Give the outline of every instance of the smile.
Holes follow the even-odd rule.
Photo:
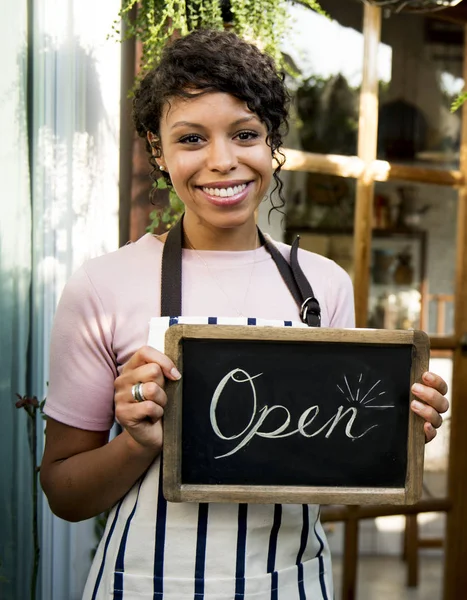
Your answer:
[[[233,182],[229,185],[222,186],[222,184],[211,184],[215,187],[208,186],[199,186],[198,189],[207,201],[214,206],[222,208],[233,207],[242,204],[249,195],[253,185],[252,181],[244,183]]]
[[[202,187],[201,189],[207,194],[211,196],[224,197],[232,197],[240,193],[247,188],[247,184],[242,184],[237,186],[231,187],[222,188],[216,187],[217,188]]]

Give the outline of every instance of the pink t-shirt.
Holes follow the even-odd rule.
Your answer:
[[[88,261],[68,281],[57,309],[52,333],[49,389],[45,409],[47,415],[65,424],[87,430],[109,430],[113,423],[114,380],[123,365],[135,351],[148,342],[149,323],[152,317],[160,317],[160,286],[163,243],[155,236],[147,234],[135,243],[128,244],[115,252]],[[232,252],[183,250],[182,312],[184,316],[236,317],[240,313],[245,316],[280,321],[288,320],[299,321],[299,310],[265,247],[256,250]],[[352,285],[348,274],[330,260],[310,252],[299,250],[299,262],[321,306],[323,327],[354,327],[354,309]],[[290,247],[276,241],[276,245],[288,260]]]

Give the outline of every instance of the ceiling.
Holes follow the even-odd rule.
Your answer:
[[[467,0],[463,0],[461,3],[454,7],[435,12],[427,16],[432,16],[433,18],[453,21],[459,23],[463,23],[467,24]]]

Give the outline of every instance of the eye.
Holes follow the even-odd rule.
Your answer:
[[[241,141],[251,141],[256,139],[259,138],[259,134],[257,132],[249,130],[245,130],[238,133],[236,137]]]
[[[200,136],[196,134],[189,134],[179,139],[179,143],[186,144],[197,144],[202,140],[201,136]]]

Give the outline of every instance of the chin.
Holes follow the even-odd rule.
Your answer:
[[[252,221],[255,221],[255,211],[248,211],[248,214],[242,213],[244,214],[220,215],[212,218],[206,219],[210,224],[211,226],[216,227],[222,229],[231,229],[244,226],[245,225]]]

